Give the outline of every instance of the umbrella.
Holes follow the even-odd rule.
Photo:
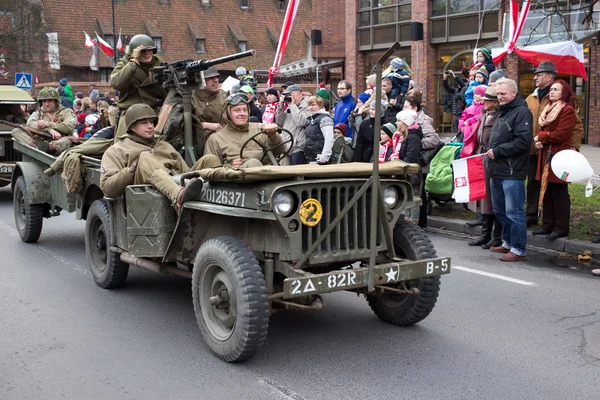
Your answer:
[[[552,152],[549,148],[546,158],[541,179],[541,184],[539,200],[538,205],[538,217],[542,215],[543,205],[543,201],[545,196],[546,188],[547,190],[548,177],[550,170],[550,163],[552,156]]]

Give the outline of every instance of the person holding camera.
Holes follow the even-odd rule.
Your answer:
[[[304,151],[305,145],[305,127],[307,123],[307,119],[311,114],[308,108],[307,99],[303,97],[302,88],[295,84],[287,87],[280,98],[275,117],[275,122],[278,126],[291,132],[294,139],[293,147],[289,151],[289,165],[308,164]],[[282,132],[283,141],[287,140],[287,133]]]
[[[466,85],[466,81],[461,78],[456,76],[452,70],[445,70],[443,78],[443,85],[447,93],[449,93],[452,97],[453,128],[454,133],[458,131],[458,122],[462,115],[462,113],[465,107],[465,103],[461,96],[461,91]],[[454,79],[455,87],[451,86],[447,80],[451,77]]]

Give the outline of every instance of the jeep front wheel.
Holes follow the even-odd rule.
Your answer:
[[[29,204],[29,197],[24,176],[19,176],[14,187],[13,198],[13,205],[15,224],[20,237],[23,242],[30,243],[37,242],[41,234],[43,219],[43,204]]]
[[[440,290],[440,276],[419,279],[403,282],[407,289],[417,288],[419,292],[415,295],[401,294],[367,294],[367,300],[374,313],[385,322],[400,326],[409,326],[419,322],[426,318],[434,308]],[[393,233],[394,248],[398,257],[414,260],[437,257],[433,245],[424,231],[411,222],[400,220],[395,227]],[[402,288],[402,282],[394,284],[398,288]]]
[[[86,254],[92,275],[97,285],[105,289],[111,289],[120,287],[125,281],[128,275],[129,265],[121,261],[119,253],[114,253],[109,250],[112,242],[109,204],[103,199],[99,199],[94,201],[90,207],[86,220],[85,239]]]
[[[218,237],[208,241],[201,246],[195,257],[192,280],[192,291],[195,314],[202,334],[210,349],[220,358],[228,362],[244,361],[254,355],[265,340],[268,332],[269,314],[268,292],[262,270],[254,255],[241,240],[230,237]]]

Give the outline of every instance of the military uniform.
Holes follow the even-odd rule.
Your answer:
[[[12,136],[18,141],[32,146],[37,147],[43,142],[47,142],[56,149],[58,155],[72,146],[72,140],[65,136],[73,136],[75,125],[75,116],[73,110],[58,105],[57,110],[53,113],[48,113],[40,109],[34,112],[27,121],[26,126],[32,128],[46,132],[53,129],[61,134],[63,138],[56,140],[45,139],[40,136],[34,136],[34,140],[26,131],[20,128],[15,128],[12,132]],[[47,121],[51,123],[47,128],[39,129],[37,123],[38,121]]]
[[[182,187],[173,180],[171,176],[189,171],[212,167],[221,165],[216,157],[203,157],[190,169],[177,151],[169,144],[161,140],[161,136],[155,136],[149,140],[133,134],[126,134],[122,139],[112,146],[104,153],[101,163],[101,178],[100,187],[107,196],[116,197],[123,195],[127,186],[135,184],[152,184],[175,204],[178,194]],[[137,166],[132,173],[132,168],[137,161]]]
[[[240,151],[243,143],[259,131],[263,130],[264,124],[260,123],[249,123],[242,127],[236,126],[228,120],[224,128],[208,137],[205,148],[205,155],[211,154],[217,157],[221,164],[225,161],[230,164],[236,159],[240,158]],[[244,159],[246,160],[242,167],[249,167],[262,166],[261,160],[263,156],[263,151],[257,143],[250,141],[244,150]],[[276,147],[272,150],[276,157],[283,152],[284,146],[277,146],[284,142],[279,134],[275,134],[271,137],[265,134],[257,136],[256,140],[268,147]],[[265,163],[269,163],[268,159],[265,159]]]
[[[125,56],[116,66],[112,72],[110,78],[111,87],[119,91],[119,100],[117,105],[121,112],[120,121],[124,121],[124,116],[127,109],[133,105],[141,103],[147,104],[158,112],[168,92],[158,84],[150,70],[159,65],[161,61],[158,56],[154,55],[151,63],[139,65],[132,61],[129,56]],[[126,133],[127,129],[123,123],[119,123],[117,134],[118,139]]]

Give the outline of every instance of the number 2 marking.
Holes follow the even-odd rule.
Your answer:
[[[300,286],[301,288],[301,281],[299,280],[293,280],[292,283],[293,288],[292,289],[291,293],[292,295],[301,293]]]

